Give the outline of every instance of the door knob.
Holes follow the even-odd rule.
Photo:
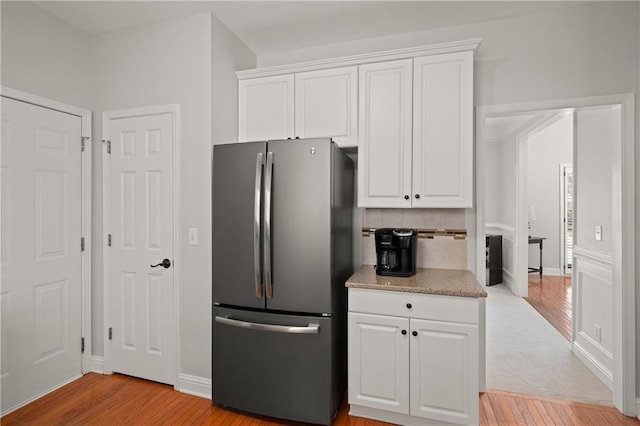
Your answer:
[[[161,266],[165,268],[169,268],[171,266],[171,262],[169,259],[165,258],[162,262],[155,265],[149,265],[152,267],[156,267]]]

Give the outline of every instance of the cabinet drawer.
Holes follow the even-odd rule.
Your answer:
[[[349,312],[355,312],[407,317],[422,319],[460,323],[479,324],[479,304],[478,299],[474,298],[389,291],[349,288],[348,295]]]

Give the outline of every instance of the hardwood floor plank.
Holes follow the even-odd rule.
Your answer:
[[[554,421],[547,411],[547,410],[543,404],[543,401],[539,400],[534,400],[534,404],[538,411],[542,417],[545,425],[554,425]]]
[[[536,424],[532,414],[526,404],[525,398],[514,398],[514,400],[516,404],[518,409],[522,414],[524,422],[524,424],[528,425],[532,425]]]
[[[515,397],[511,397],[507,399],[507,401],[509,405],[509,411],[512,413],[515,424],[520,425],[526,425],[525,419],[523,414],[519,408],[517,404],[516,399]]]
[[[554,276],[544,275],[541,277],[538,275],[529,275],[528,284],[529,293],[525,300],[535,309],[569,341],[571,338],[572,321],[571,300],[571,276]]]
[[[498,424],[498,420],[492,408],[488,393],[483,393],[480,397],[480,410],[486,417],[489,425],[493,426]]]
[[[91,373],[3,417],[0,422],[3,426],[26,425],[46,426],[57,425],[176,425],[293,426],[299,423],[248,415],[217,407],[209,400],[178,392],[169,386],[121,375],[102,375]],[[480,424],[493,426],[504,425],[598,425],[640,425],[637,419],[623,416],[615,408],[526,396],[502,391],[488,391],[480,395]],[[348,415],[349,405],[345,402],[341,407],[334,422],[334,426],[394,426],[388,423]]]
[[[537,425],[544,425],[545,423],[544,419],[543,418],[540,414],[537,407],[536,406],[531,398],[524,398],[525,402],[526,405],[534,421],[530,424]]]
[[[488,395],[491,406],[497,418],[498,424],[508,424],[506,413],[504,412],[504,408],[501,402],[503,399],[499,398],[492,394]]]

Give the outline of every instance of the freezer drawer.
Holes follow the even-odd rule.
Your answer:
[[[213,403],[217,405],[266,416],[311,423],[330,424],[334,417],[344,396],[344,388],[340,379],[336,362],[336,346],[333,341],[333,318],[327,317],[297,316],[237,310],[213,306]]]

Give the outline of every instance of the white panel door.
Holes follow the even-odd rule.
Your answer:
[[[1,412],[7,412],[81,375],[81,121],[79,117],[2,97],[1,148],[1,281],[1,397]]]
[[[358,150],[358,207],[411,207],[411,198],[412,136],[411,132],[412,108],[412,59],[368,64],[359,67],[359,128],[360,142]]]
[[[173,191],[173,115],[167,113],[112,119],[108,121],[111,149],[110,161],[111,179],[111,240],[108,290],[112,333],[111,350],[113,371],[164,383],[173,384],[175,380],[173,315],[174,303],[174,268],[161,266],[151,267],[167,259],[172,263],[174,254],[173,229],[174,196]]]
[[[472,207],[473,171],[473,51],[414,58],[413,142],[413,207],[438,207],[467,208]]]
[[[406,414],[409,414],[409,337],[408,332],[409,318],[354,313],[348,312],[348,402],[353,404]]]
[[[285,75],[242,80],[238,81],[238,112],[239,142],[294,138],[294,74]]]
[[[301,138],[331,137],[340,147],[356,147],[358,142],[357,133],[357,115],[358,111],[357,86],[358,68],[354,66],[298,73],[295,74],[295,134]]]
[[[411,319],[410,370],[411,415],[455,423],[471,425],[478,424],[479,408],[478,396],[479,382],[478,339],[478,326],[474,325],[422,320]]]

